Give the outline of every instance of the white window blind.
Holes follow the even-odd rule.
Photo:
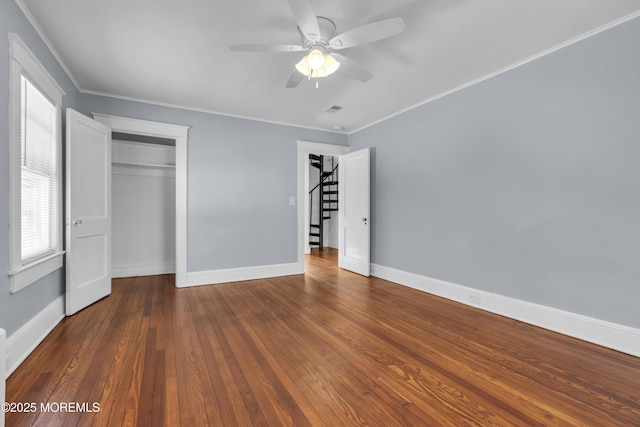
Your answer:
[[[45,256],[55,250],[55,224],[57,176],[56,163],[57,108],[43,93],[22,74],[21,79],[21,257],[23,261]]]

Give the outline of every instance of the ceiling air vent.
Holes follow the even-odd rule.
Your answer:
[[[334,105],[325,110],[325,112],[331,113],[335,113],[343,109],[343,107],[342,106]]]

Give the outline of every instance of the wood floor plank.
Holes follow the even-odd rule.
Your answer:
[[[308,395],[315,396],[315,400],[324,402],[323,407],[334,409],[333,415],[337,418],[332,424],[338,425],[346,423],[357,425],[366,417],[358,415],[358,411],[343,397],[347,394],[350,398],[360,392],[342,392],[337,389],[344,388],[355,381],[345,381],[345,377],[350,374],[341,366],[340,380],[336,383],[331,379],[335,377],[326,366],[327,358],[325,353],[319,360],[315,356],[316,352],[307,346],[313,341],[312,330],[308,331],[306,335],[300,337],[286,326],[295,314],[285,307],[274,308],[273,301],[269,302],[268,295],[257,295],[261,304],[250,311],[257,314],[256,318],[248,319],[246,331],[261,350],[262,357],[272,361],[271,366],[283,373],[280,378],[289,380],[292,385],[288,388],[292,392],[299,392],[303,388]],[[242,293],[234,295],[230,292],[224,292],[227,297],[233,296],[233,300],[237,303],[243,304],[251,300]],[[314,411],[311,415],[312,425],[318,425],[320,416]],[[373,412],[380,412],[377,407],[368,406],[366,411]],[[326,409],[322,414],[325,422],[328,422]],[[386,416],[382,414],[378,414],[377,418],[380,422]],[[248,292],[256,292],[250,288],[244,288]],[[287,322],[280,320],[283,316]],[[384,421],[378,424],[384,425]],[[262,309],[266,306],[267,310]]]
[[[281,352],[283,356],[277,359],[290,361],[290,370],[300,385],[300,379],[312,378],[313,382],[302,383],[301,386],[309,387],[312,395],[319,399],[323,399],[325,406],[337,410],[336,424],[350,423],[355,424],[367,419],[375,419],[377,424],[387,424],[390,414],[397,415],[397,411],[391,410],[394,403],[397,410],[404,402],[399,402],[395,399],[388,399],[390,390],[384,390],[380,387],[375,387],[376,371],[364,366],[361,359],[356,364],[349,356],[349,348],[342,348],[330,340],[334,337],[325,330],[314,328],[316,322],[297,310],[298,304],[286,302],[273,310],[273,320],[279,323],[252,322],[256,325],[261,325],[260,336],[262,340],[271,339],[273,344],[270,352]],[[350,403],[352,399],[360,399],[360,395],[379,400],[367,405]],[[265,291],[260,301],[271,301],[271,305],[277,305],[276,301],[269,298],[269,293]],[[291,311],[287,311],[285,307],[291,307]],[[353,387],[349,392],[348,387]]]
[[[202,344],[197,334],[198,320],[195,316],[190,301],[190,294],[200,292],[199,288],[192,290],[182,290],[176,293],[176,325],[177,331],[175,349],[176,353],[178,385],[178,395],[180,410],[180,425],[190,426],[209,425],[224,425],[217,402],[218,397],[215,393],[215,388],[211,380],[212,375],[210,371],[218,367],[206,365],[206,358]]]
[[[308,421],[285,388],[282,382],[265,359],[261,357],[255,343],[248,337],[244,325],[244,319],[236,316],[234,311],[230,309],[223,297],[218,295],[217,301],[219,302],[217,312],[234,321],[229,323],[223,332],[226,340],[238,363],[238,367],[241,369],[253,396],[268,425],[289,425],[304,426],[309,425]]]
[[[493,419],[501,417],[487,409],[476,399],[469,399],[466,391],[462,390],[459,383],[452,382],[432,369],[424,369],[419,374],[407,376],[407,368],[412,364],[411,357],[405,353],[399,354],[397,349],[385,348],[384,343],[378,342],[364,330],[356,328],[350,320],[349,311],[334,311],[332,307],[341,305],[341,301],[336,298],[329,298],[325,296],[314,302],[314,317],[303,317],[304,329],[311,329],[323,319],[332,319],[317,333],[322,334],[326,347],[339,349],[339,353],[357,360],[357,364],[364,366],[368,372],[373,373],[386,384],[392,384],[412,401],[420,401],[436,419],[440,425],[450,419],[467,422],[480,419],[484,422],[497,422]],[[325,306],[322,302],[323,298],[330,300]],[[352,309],[356,310],[357,304],[350,304]],[[336,293],[329,291],[335,297]]]
[[[523,425],[574,426],[640,426],[640,359],[375,278],[367,278],[336,268],[336,251],[329,250],[306,257],[306,274],[176,290],[173,275],[119,279],[113,281],[113,294],[60,323],[7,381],[7,401],[14,402],[100,404],[99,413],[63,411],[7,414],[7,426],[266,426],[456,426]]]
[[[217,403],[224,425],[252,425],[264,426],[269,425],[251,389],[247,376],[238,361],[224,332],[226,325],[235,322],[233,318],[222,316],[218,300],[212,292],[207,292],[207,295],[197,300],[203,304],[198,305],[197,313],[203,313],[200,318],[206,318],[206,322],[199,322],[198,332],[205,351],[205,356],[208,366],[217,366],[216,370],[210,370]]]
[[[521,389],[528,390],[526,398],[530,401],[537,392],[540,406],[545,402],[552,402],[551,407],[564,402],[568,398],[573,400],[571,405],[557,409],[566,417],[573,407],[576,416],[580,416],[582,412],[579,408],[593,396],[602,393],[609,393],[611,399],[602,404],[609,407],[606,413],[598,416],[596,408],[591,415],[591,420],[605,424],[609,422],[610,412],[619,415],[625,414],[624,407],[638,405],[636,388],[627,386],[623,383],[617,382],[617,388],[622,394],[611,393],[605,377],[598,372],[585,370],[582,363],[567,363],[561,358],[552,358],[555,364],[542,366],[549,354],[554,352],[557,347],[551,340],[548,346],[541,346],[539,342],[535,347],[545,350],[534,358],[535,353],[530,346],[514,350],[513,345],[509,348],[492,348],[497,339],[483,335],[480,340],[469,337],[462,340],[458,346],[448,348],[446,356],[452,360],[462,359],[467,360],[466,365],[473,366],[476,372],[493,369],[493,372],[504,372],[502,379],[505,383],[504,389],[513,393]],[[396,330],[396,336],[404,331],[410,332],[406,337],[412,338],[414,333],[419,331],[420,326],[404,322]],[[594,358],[591,349],[599,347],[575,340],[583,350],[589,352],[582,361],[590,364]],[[476,358],[469,358],[464,355],[456,355],[456,349],[463,346],[474,355],[485,357],[477,359],[483,363],[474,363]],[[538,329],[528,325],[519,324],[529,329]],[[578,349],[575,349],[573,358],[577,359]],[[539,372],[539,375],[530,376],[530,372]],[[549,331],[537,330],[541,335]],[[492,379],[495,386],[497,382],[495,376]],[[549,383],[554,383],[554,387],[548,388]],[[605,362],[599,366],[609,366]],[[418,346],[423,344],[419,342],[414,343]],[[635,394],[635,399],[628,399]],[[493,328],[485,327],[486,331]],[[553,416],[549,412],[548,417]],[[437,340],[431,341],[436,344]]]

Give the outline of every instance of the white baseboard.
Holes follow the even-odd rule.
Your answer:
[[[6,377],[12,374],[15,370],[64,317],[64,296],[60,296],[10,336],[6,339],[6,369],[5,373]]]
[[[112,265],[112,278],[118,278],[131,277],[144,276],[168,274],[173,274],[176,272],[175,263],[160,263],[156,264],[142,264],[120,265]]]
[[[0,405],[6,401],[6,377],[5,373],[6,347],[6,334],[5,330],[0,328]],[[4,410],[0,407],[0,427],[4,427],[5,421]]]
[[[291,263],[287,264],[280,264],[227,269],[193,272],[187,272],[187,278],[185,287],[240,281],[300,274],[304,274],[304,266],[299,263]]]
[[[371,264],[371,274],[377,277],[494,313],[537,326],[553,331],[635,356],[640,357],[640,329],[630,327],[525,301],[479,290],[375,264]]]

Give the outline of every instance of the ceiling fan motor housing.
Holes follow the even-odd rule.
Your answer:
[[[305,48],[310,50],[314,48],[318,48],[324,53],[329,45],[329,40],[335,35],[336,31],[336,27],[334,23],[330,19],[323,17],[317,17],[318,23],[320,30],[320,39],[317,41],[313,41],[308,39],[298,26],[298,32],[299,32]]]

